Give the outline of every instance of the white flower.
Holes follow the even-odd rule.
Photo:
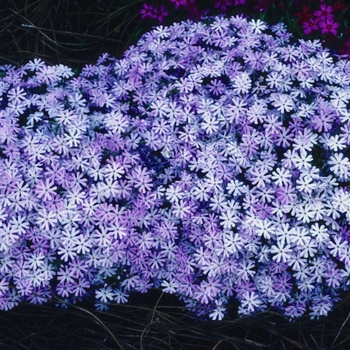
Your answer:
[[[288,262],[291,256],[292,250],[290,245],[288,243],[286,246],[284,242],[280,240],[280,241],[277,242],[277,245],[273,245],[271,248],[271,254],[274,254],[272,258],[272,259],[277,261],[278,263],[282,261],[283,263]]]
[[[248,93],[251,88],[252,83],[251,79],[247,73],[243,72],[239,74],[233,79],[233,80],[232,84],[231,84],[234,90],[237,94],[243,94]]]
[[[99,299],[102,303],[106,303],[113,300],[115,294],[113,291],[111,286],[107,286],[105,285],[104,287],[97,290],[96,290],[95,294],[97,299]]]
[[[257,226],[256,230],[256,234],[257,232],[258,236],[262,236],[267,239],[270,239],[272,235],[274,237],[275,227],[271,221],[267,219],[261,220],[262,219],[257,219],[255,225]]]
[[[204,120],[201,124],[202,127],[208,135],[210,135],[218,131],[219,129],[219,123],[217,119],[212,115],[207,115],[203,117],[203,121]]]
[[[224,227],[222,228],[227,229],[234,228],[235,227],[237,222],[238,222],[238,218],[236,212],[232,210],[227,210],[220,215],[220,224]]]
[[[350,196],[349,192],[345,191],[345,190],[341,188],[339,189],[338,189],[330,199],[332,204],[336,210],[342,213],[346,213],[350,208]]]
[[[333,135],[335,136],[331,136],[328,140],[327,138],[326,142],[325,142],[328,147],[332,150],[336,152],[340,151],[338,150],[344,150],[342,149],[346,148],[346,143],[344,139],[339,137],[341,136],[339,135]]]
[[[290,95],[279,93],[277,94],[271,94],[271,98],[272,104],[278,111],[282,113],[286,113],[291,112],[294,108],[294,103]]]
[[[192,193],[195,198],[196,199],[200,201],[205,201],[209,200],[209,196],[210,188],[206,183],[202,182],[192,189]]]
[[[217,300],[215,300],[216,308],[214,310],[209,316],[212,320],[219,320],[219,321],[223,319],[224,317],[224,313],[226,310],[226,308],[222,306],[222,302]]]
[[[254,312],[256,308],[257,310],[262,304],[262,302],[258,295],[254,292],[249,292],[247,291],[243,293],[243,297],[241,301],[241,306],[249,312]]]
[[[343,156],[344,155],[340,153],[336,153],[332,155],[328,161],[328,163],[330,166],[330,170],[334,172],[335,175],[340,177],[341,178],[348,178],[349,174],[350,166],[350,162],[348,158]]]
[[[283,167],[279,168],[278,168],[273,172],[271,177],[278,186],[284,186],[290,183],[291,181],[291,176],[292,178],[291,172],[287,169]]]

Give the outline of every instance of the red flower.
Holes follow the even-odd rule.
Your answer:
[[[310,11],[309,7],[305,5],[304,5],[301,12],[297,12],[295,15],[298,19],[297,23],[300,25],[304,23],[304,22],[308,22],[312,17],[312,13]]]
[[[256,5],[254,5],[254,9],[257,10],[259,10],[261,12],[267,10],[271,4],[270,0],[256,0]]]
[[[335,11],[343,12],[345,10],[346,6],[346,5],[338,1],[333,5],[334,12]]]

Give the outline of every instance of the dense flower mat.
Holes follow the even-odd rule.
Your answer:
[[[199,316],[222,319],[229,299],[239,300],[239,314],[249,314],[270,308],[292,318],[308,313],[312,318],[327,314],[342,291],[347,290],[350,271],[350,195],[347,187],[350,165],[348,147],[350,143],[349,83],[350,65],[348,61],[334,58],[318,42],[302,41],[292,44],[283,24],[270,26],[260,21],[249,21],[240,16],[207,18],[199,24],[189,21],[156,28],[146,35],[119,60],[103,55],[95,65],[87,65],[76,78],[70,68],[60,65],[48,66],[38,58],[19,68],[8,66],[1,66],[0,156],[0,308],[7,310],[24,300],[41,304],[57,296],[71,302],[95,297],[98,309],[103,309],[111,302],[126,303],[130,293],[135,291],[145,293],[153,287],[176,294]]]

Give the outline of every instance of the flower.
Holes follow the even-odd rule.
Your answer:
[[[279,241],[278,241],[277,245],[272,246],[271,250],[271,254],[275,254],[272,258],[278,262],[282,261],[284,263],[289,261],[290,257],[290,253],[292,253],[292,250],[290,245],[289,244],[285,245],[283,241],[281,240]]]
[[[336,1],[333,5],[333,9],[334,11],[338,11],[341,12],[345,10],[346,7],[347,6],[339,1]]]
[[[221,320],[223,319],[225,314],[226,308],[222,306],[223,302],[221,301],[215,301],[216,306],[214,310],[209,316],[212,320]]]
[[[314,11],[314,15],[315,17],[319,17],[321,21],[322,20],[333,19],[333,15],[332,14],[333,10],[332,6],[328,6],[325,4],[321,4],[320,6],[320,10],[318,10]]]
[[[220,10],[221,12],[225,12],[227,8],[227,6],[229,6],[233,4],[232,0],[216,0],[214,3],[214,7],[216,8],[220,8]],[[236,2],[235,5],[237,5]]]
[[[107,303],[108,301],[112,301],[114,297],[114,292],[110,286],[105,285],[103,288],[101,288],[95,292],[96,298],[100,300],[103,303]]]
[[[327,315],[328,313],[331,309],[334,304],[335,300],[333,302],[330,296],[326,295],[327,296],[318,296],[314,298],[314,301],[310,308],[312,310],[310,314],[312,320],[314,318],[318,318],[321,316]]]
[[[315,18],[310,18],[306,20],[302,23],[302,26],[306,35],[311,33],[312,31],[317,30],[321,27],[319,27],[319,22],[320,22],[319,18],[313,19]]]
[[[35,192],[38,197],[39,198],[43,198],[43,200],[51,200],[53,195],[55,194],[55,190],[57,190],[57,186],[53,186],[54,184],[55,183],[51,180],[39,180],[36,186]]]
[[[324,34],[330,33],[334,35],[337,35],[337,29],[339,28],[339,24],[336,22],[335,22],[333,18],[329,18],[329,17],[325,19],[320,21],[319,24],[320,30],[321,28],[321,33]]]
[[[165,6],[163,5],[161,5],[160,8],[157,8],[153,10],[154,12],[155,13],[153,18],[156,18],[160,24],[163,20],[169,13],[169,12],[165,10]]]
[[[186,6],[187,4],[187,0],[169,0],[174,3],[176,9],[178,9],[180,5],[182,5]]]
[[[248,312],[249,313],[254,311],[259,308],[262,304],[257,294],[253,291],[254,292],[248,292],[248,291],[243,293],[243,297],[241,302],[242,308],[243,309],[240,313],[244,313]]]
[[[302,10],[301,12],[297,12],[295,15],[297,18],[298,16],[298,25],[303,24],[303,22],[306,22],[310,20],[312,16],[312,14],[309,7],[305,5],[303,5]]]
[[[142,15],[142,19],[152,18],[156,18],[155,11],[155,7],[149,4],[144,3],[143,5],[143,9],[140,10],[140,14]]]

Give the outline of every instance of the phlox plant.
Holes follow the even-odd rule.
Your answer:
[[[106,309],[111,302],[126,303],[131,292],[145,293],[153,288],[176,295],[199,317],[222,320],[229,300],[237,300],[239,315],[247,315],[266,310],[273,310],[293,319],[305,314],[313,318],[327,315],[338,300],[341,293],[349,288],[350,260],[350,195],[348,187],[350,172],[349,148],[350,140],[349,86],[350,62],[333,57],[318,41],[299,40],[295,45],[290,43],[290,35],[283,24],[273,25],[239,16],[229,17],[205,17],[202,22],[185,21],[166,27],[160,26],[145,34],[120,60],[104,55],[93,65],[88,65],[77,75],[63,65],[49,66],[38,58],[19,68],[7,65],[1,67],[0,156],[0,309],[7,310],[24,301],[39,304],[60,298],[69,302],[95,299],[97,309]]]

